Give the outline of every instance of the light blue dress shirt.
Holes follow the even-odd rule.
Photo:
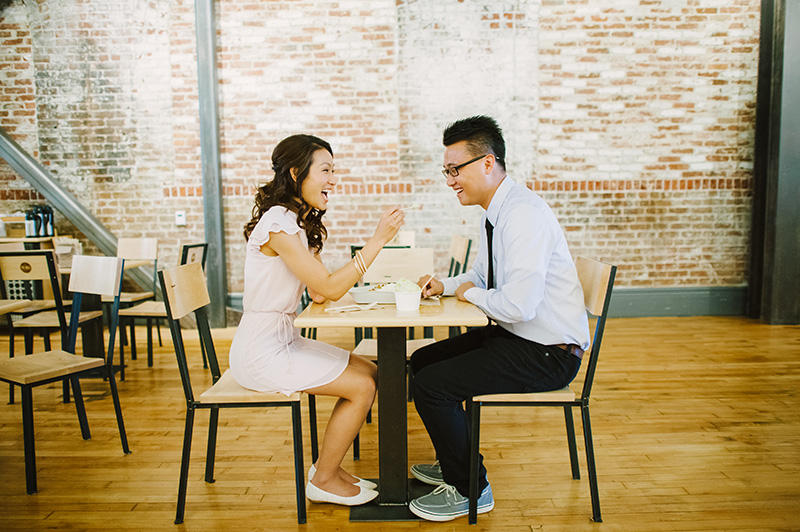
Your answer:
[[[584,350],[588,348],[590,335],[582,291],[575,266],[562,230],[552,211],[540,196],[507,176],[500,184],[480,221],[480,243],[477,258],[472,269],[458,276],[443,280],[445,295],[453,295],[458,287],[467,281],[476,285],[465,292],[465,298],[480,308],[502,327],[518,336],[544,345],[563,344],[577,344]],[[487,291],[487,248],[485,222],[487,218],[493,226],[493,245],[495,288]]]

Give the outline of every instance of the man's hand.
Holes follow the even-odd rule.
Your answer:
[[[463,301],[467,301],[464,296],[465,292],[471,288],[476,286],[471,282],[466,282],[458,287],[455,294],[459,300]]]
[[[423,299],[442,294],[444,290],[444,286],[443,283],[428,275],[424,275],[418,280],[417,284],[422,287],[421,296]]]

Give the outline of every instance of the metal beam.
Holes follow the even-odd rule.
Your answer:
[[[800,215],[800,205],[797,200],[800,194],[800,109],[796,104],[800,99],[800,63],[793,59],[800,50],[800,1],[766,0],[761,4],[762,15],[756,120],[750,278],[749,315],[772,324],[800,324],[800,280],[797,275],[797,265],[800,261],[800,233],[797,229],[797,220]]]
[[[212,327],[226,327],[227,279],[221,176],[219,122],[218,107],[218,82],[216,64],[216,37],[214,5],[213,0],[195,0],[198,73],[198,91],[199,103],[204,215],[205,227],[205,239],[209,243],[206,267],[207,281],[211,302],[208,316]]]
[[[4,129],[0,127],[0,155],[7,163],[54,207],[64,216],[103,253],[109,256],[115,256],[117,249],[117,239],[103,223],[99,220],[52,176],[44,167],[13,140]],[[149,275],[139,268],[128,272],[132,280],[144,290],[152,290],[152,269]]]

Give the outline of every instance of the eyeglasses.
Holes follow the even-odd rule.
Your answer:
[[[487,156],[490,154],[485,154],[458,165],[447,168],[447,167],[441,170],[442,173],[445,178],[452,177],[458,177],[460,169]]]

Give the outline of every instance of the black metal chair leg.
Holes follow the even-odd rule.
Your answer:
[[[153,367],[153,349],[152,326],[152,321],[151,317],[146,319],[147,325],[147,363],[148,367]]]
[[[292,417],[293,433],[296,491],[297,513],[298,524],[305,524],[307,519],[306,514],[305,491],[305,475],[303,457],[302,422],[300,404],[301,403],[297,402],[292,404]]]
[[[592,520],[595,522],[602,522],[601,515],[596,469],[591,429],[591,425],[588,405],[582,406],[582,416],[588,474],[589,478],[591,499],[592,503]]]
[[[131,318],[129,322],[130,338],[129,344],[131,353],[131,360],[137,360],[137,354],[135,334],[135,318]]]
[[[200,344],[201,352],[203,363],[203,367],[204,369],[208,369],[208,362],[205,347],[203,342],[201,340]]]
[[[125,327],[126,321],[123,317],[119,317],[119,321],[118,326],[120,336],[119,347],[119,353],[120,375],[121,381],[125,381],[125,364],[124,345],[123,338]]]
[[[9,343],[9,358],[14,358],[15,354],[14,348],[15,340],[15,335],[14,331],[13,326],[9,325],[10,329]],[[14,390],[14,384],[9,384],[9,404],[14,404],[15,395]]]
[[[564,410],[566,427],[569,453],[573,479],[580,479],[580,471],[577,453],[577,449],[572,411],[572,406],[564,406]]]
[[[85,441],[91,438],[81,390],[78,376],[71,376],[69,379],[72,385],[74,400],[81,430],[82,436]]]
[[[64,378],[62,381],[62,400],[65,405],[70,402],[71,393],[70,391],[69,378]]]
[[[190,457],[194,417],[194,409],[190,407],[187,410],[186,415],[184,439],[182,453],[177,506],[176,513],[175,524],[183,523],[184,517],[187,488]]]
[[[214,483],[214,467],[216,444],[219,413],[219,407],[211,407],[210,413],[208,439],[205,476],[205,481],[209,483]]]
[[[33,494],[37,492],[36,466],[33,421],[32,390],[29,386],[21,386],[24,449],[26,480],[26,490],[28,494]]]
[[[124,425],[118,391],[115,379],[113,372],[113,368],[106,366],[107,370],[107,376],[111,390],[120,436],[122,446],[124,454],[131,454],[128,444],[128,442]]]
[[[318,447],[318,435],[316,417],[316,396],[309,394],[308,397],[309,415],[310,437],[312,461],[312,464],[316,463],[319,454]]]
[[[355,461],[359,461],[360,459],[360,434],[357,434],[353,442],[353,460]]]
[[[478,468],[479,456],[480,432],[480,403],[474,403],[471,399],[467,399],[467,410],[470,421],[470,460],[468,520],[469,524],[476,524],[477,522],[478,483],[479,467]]]

